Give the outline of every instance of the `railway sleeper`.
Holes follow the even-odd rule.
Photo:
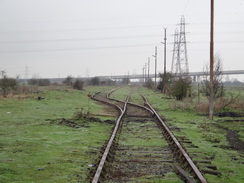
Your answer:
[[[209,169],[216,170],[217,170],[217,167],[213,165],[206,165],[205,167]]]
[[[186,182],[191,183],[196,183],[196,182],[192,176],[187,172],[179,166],[176,166],[175,170],[176,172],[181,178],[183,180]]]
[[[181,164],[181,168],[177,168],[179,172],[184,175],[183,177],[190,180],[187,182],[191,182],[191,175],[189,174],[193,171],[188,162],[185,156],[178,146],[178,141],[174,142],[175,140],[171,133],[159,119],[158,125],[163,132],[163,136],[165,136],[168,142],[170,147],[173,151],[173,156],[175,157],[165,160],[160,156],[161,160],[155,159],[145,159],[145,157],[151,157],[149,156],[141,155],[141,158],[135,155],[130,155],[130,157],[128,160],[128,154],[126,157],[122,155],[120,159],[116,154],[119,148],[123,148],[117,143],[115,148],[111,151],[114,153],[109,153],[109,158],[114,158],[113,161],[105,162],[105,171],[102,172],[103,175],[102,180],[107,175],[110,180],[121,180],[130,178],[130,176],[135,177],[137,176],[148,175],[148,173],[154,174],[160,172],[160,173],[169,171],[169,167],[173,168],[175,161],[174,159],[178,160],[177,162]],[[132,146],[127,147],[129,150],[133,149],[133,152],[145,151],[148,150],[149,146],[145,147],[144,146],[135,148],[138,150],[134,150]],[[134,113],[134,108],[132,114],[127,113],[133,117],[138,117],[136,110]],[[159,170],[154,170],[153,166],[159,167],[162,166]],[[109,174],[106,174],[107,169],[109,170]],[[127,118],[127,123],[131,122]],[[149,104],[148,106],[154,111]],[[159,116],[154,112],[155,116]],[[119,129],[119,133],[121,133],[121,129]],[[113,154],[117,156],[115,159]],[[144,169],[139,167],[144,166]],[[151,146],[154,148],[157,146]],[[117,179],[119,175],[120,179]],[[123,164],[125,166],[122,168]],[[122,127],[122,122],[121,125]]]
[[[221,172],[215,170],[203,169],[202,172],[206,174],[209,174],[217,176],[221,176]]]

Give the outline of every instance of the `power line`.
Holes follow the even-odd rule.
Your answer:
[[[15,31],[17,30],[5,31],[0,31],[0,33],[5,33],[9,34],[14,33],[14,34],[18,33],[22,33],[39,32],[46,32],[44,33],[53,32],[72,32],[89,31],[96,31],[107,30],[111,29],[112,30],[117,29],[121,30],[122,29],[134,29],[143,28],[158,27],[162,27],[162,25],[160,24],[156,25],[146,25],[130,26],[126,26],[108,27],[97,27],[91,28],[73,29],[62,29],[44,30],[23,30]],[[222,25],[226,24],[227,25],[231,24],[232,25],[236,24],[241,25],[239,24],[244,24],[244,22],[240,21],[242,22],[216,22],[216,25]],[[190,25],[209,25],[209,23],[203,23],[205,22],[200,23],[196,22],[198,23],[190,23]],[[172,27],[176,25],[174,24],[165,24],[165,26],[169,27],[173,26]]]
[[[104,27],[90,28],[74,29],[61,29],[45,30],[30,30],[10,31],[0,31],[0,33],[22,33],[39,32],[72,32],[89,31],[94,31],[109,30],[120,29],[118,30],[125,29],[132,29],[143,28],[158,27],[162,27],[162,25],[143,25],[139,26],[125,26],[109,27]],[[169,24],[166,26],[175,26],[175,24]]]
[[[158,45],[159,44],[138,44],[136,45],[129,45],[113,46],[109,46],[95,47],[77,48],[58,49],[53,49],[45,50],[39,49],[41,50],[25,50],[7,51],[0,51],[0,53],[18,53],[41,52],[49,52],[66,51],[76,51],[85,50],[108,49],[124,48],[141,47],[146,47]],[[224,44],[235,43],[243,43],[244,41],[240,40],[238,41],[215,41],[216,44],[220,43]],[[191,44],[206,44],[210,42],[205,41],[191,41],[186,43]],[[169,44],[173,44],[175,43],[171,43]]]
[[[82,38],[64,39],[53,39],[35,40],[31,40],[13,41],[0,41],[0,43],[35,43],[52,42],[71,42],[88,41],[107,40],[124,39],[128,39],[145,38],[159,37],[162,35],[141,35],[139,36],[126,36],[108,37],[104,37],[86,38]],[[229,32],[216,32],[216,34],[228,34],[232,35],[235,34],[243,34],[244,32],[244,31],[231,31]],[[204,33],[202,32],[200,33],[194,32],[190,34],[194,36],[195,34],[200,35],[200,34],[203,35],[208,34],[210,33]]]
[[[123,39],[129,39],[144,38],[159,37],[162,35],[143,35],[141,36],[126,36],[110,37],[104,37],[88,38],[81,38],[65,39],[50,39],[38,40],[34,40],[18,41],[0,41],[0,43],[26,43],[41,42],[39,43],[46,42],[65,42],[82,41],[90,41],[97,40],[95,41],[100,40],[106,40]]]
[[[188,0],[183,10],[182,15],[184,14],[188,6],[190,0]]]
[[[137,44],[139,45],[129,45],[113,46],[108,46],[100,47],[80,48],[64,49],[58,49],[42,50],[26,50],[10,51],[0,51],[0,53],[13,53],[30,52],[47,52],[64,51],[76,51],[83,50],[100,49],[104,49],[119,48],[140,47],[154,46],[156,44],[139,44],[141,45]]]

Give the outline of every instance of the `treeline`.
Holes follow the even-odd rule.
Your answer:
[[[63,84],[68,86],[72,86],[75,89],[82,90],[84,86],[88,86],[90,85],[95,86],[104,85],[113,86],[111,85],[116,85],[116,82],[112,80],[109,79],[104,81],[100,81],[100,78],[98,77],[93,77],[89,79],[85,80],[83,80],[78,78],[74,78],[70,75],[66,77],[62,83]],[[129,82],[128,80],[127,82]]]
[[[103,85],[115,85],[116,83],[117,82],[107,79],[109,80],[104,81],[100,81],[99,77],[94,77],[87,80],[83,80],[78,78],[74,78],[70,75],[65,78],[62,83],[63,84],[53,83],[48,79],[33,78],[26,81],[28,82],[20,82],[19,78],[14,78],[8,77],[5,72],[0,79],[0,95],[4,97],[4,98],[8,96],[10,94],[14,95],[19,94],[27,94],[33,92],[36,88],[40,86],[61,85],[65,85],[74,89],[79,90],[83,90],[84,87],[90,85],[96,86]],[[126,80],[126,81],[122,81],[127,83],[130,82]]]
[[[37,79],[33,78],[33,79],[28,80],[28,84],[30,85],[41,86],[49,86],[51,83],[49,79]]]

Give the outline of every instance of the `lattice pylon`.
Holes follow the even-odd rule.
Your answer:
[[[179,43],[179,36],[178,29],[176,28],[174,36],[174,44],[172,58],[171,72],[177,74],[179,73],[178,62],[178,58],[179,46],[178,41]]]
[[[180,32],[176,29],[175,33],[174,37],[175,36],[173,52],[172,63],[172,67],[171,69],[172,73],[182,76],[183,75],[187,75],[189,72],[188,60],[187,51],[186,39],[185,26],[185,19],[183,15],[181,18],[180,28]]]

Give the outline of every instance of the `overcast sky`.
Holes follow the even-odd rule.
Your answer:
[[[180,22],[181,16],[185,15],[186,25],[186,36],[189,67],[189,71],[202,71],[204,66],[209,63],[210,0],[85,0],[0,0],[0,71],[5,70],[10,77],[20,76],[22,78],[28,77],[55,78],[70,75],[77,77],[108,75],[141,74],[143,66],[151,56],[150,72],[154,73],[154,61],[153,57],[155,46],[158,46],[158,72],[163,72],[163,44],[164,28],[167,28],[167,68],[169,72],[171,68],[174,32]],[[224,70],[244,70],[244,0],[215,0],[215,53],[220,55],[223,61]]]

